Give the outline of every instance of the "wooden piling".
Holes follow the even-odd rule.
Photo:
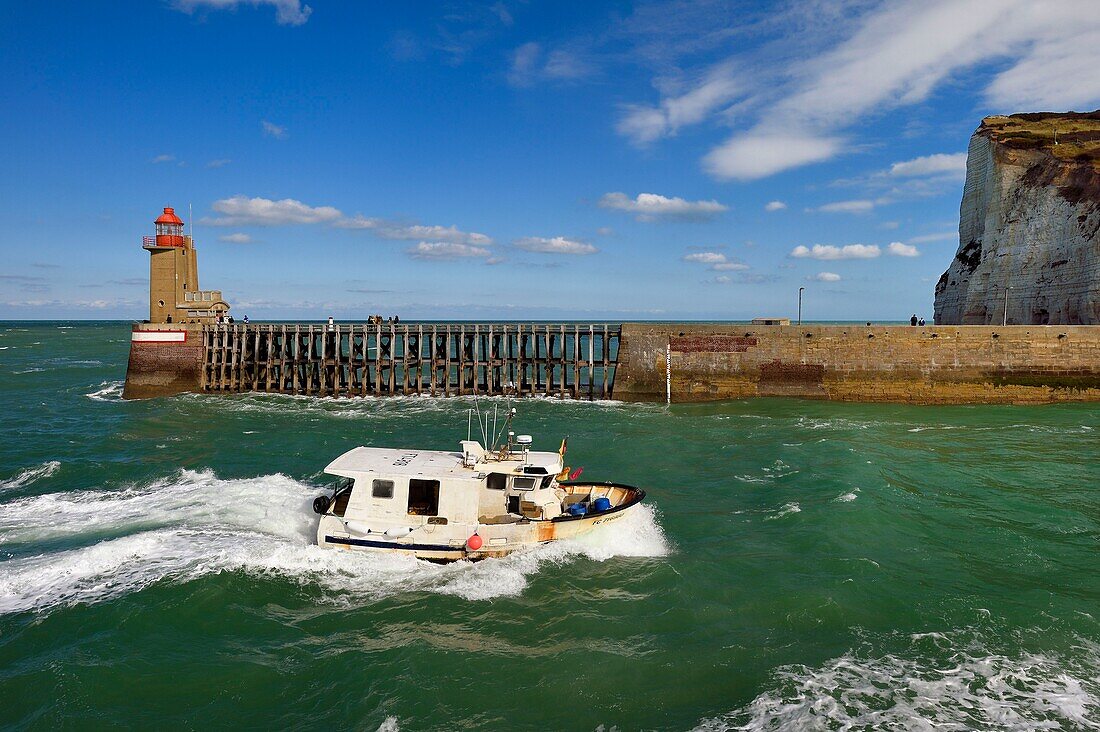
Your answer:
[[[611,398],[619,329],[591,324],[458,324],[429,326],[391,323],[334,325],[292,324],[213,324],[204,326],[200,335],[204,360],[200,375],[200,390],[207,392],[264,392],[346,397],[408,394],[552,396],[577,399]]]

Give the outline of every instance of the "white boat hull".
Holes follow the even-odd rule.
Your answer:
[[[553,541],[578,537],[620,520],[644,500],[645,492],[632,487],[603,483],[563,484],[564,488],[580,493],[595,488],[605,491],[612,487],[623,493],[623,501],[607,510],[582,516],[564,516],[549,520],[522,519],[506,523],[426,525],[398,537],[389,532],[371,530],[360,522],[343,520],[331,514],[322,516],[318,529],[317,541],[319,546],[327,548],[408,555],[435,562],[446,562],[502,557],[517,551]],[[469,547],[466,541],[476,532],[483,544],[476,550]]]

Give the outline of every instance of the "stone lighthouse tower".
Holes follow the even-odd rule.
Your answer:
[[[184,224],[171,207],[164,207],[162,215],[155,220],[155,237],[144,237],[143,248],[150,252],[150,323],[212,323],[219,314],[225,314],[230,307],[222,298],[221,290],[204,291],[199,288],[197,257],[192,238],[184,235]]]

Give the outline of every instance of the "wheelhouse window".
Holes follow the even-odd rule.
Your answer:
[[[377,498],[392,499],[394,494],[394,481],[388,480],[375,479],[372,483],[372,497]]]
[[[490,473],[487,478],[487,488],[491,490],[505,490],[507,487],[507,474],[497,473]]]
[[[418,479],[410,479],[409,486],[408,515],[434,516],[438,515],[439,481]]]
[[[537,479],[532,477],[515,477],[513,480],[513,489],[520,491],[528,491],[532,490],[536,487]]]

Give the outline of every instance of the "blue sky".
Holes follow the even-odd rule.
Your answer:
[[[356,3],[327,0],[151,0],[107,3],[4,3],[0,13],[0,318],[144,318],[148,256],[139,246],[164,205],[192,210],[203,287],[222,289],[238,318],[359,318],[371,313],[433,318],[735,319],[793,314],[801,286],[809,319],[905,319],[914,311],[930,318],[934,283],[954,254],[968,137],[985,114],[1100,107],[1100,16],[1093,0],[1027,0],[727,2],[636,2]]]

